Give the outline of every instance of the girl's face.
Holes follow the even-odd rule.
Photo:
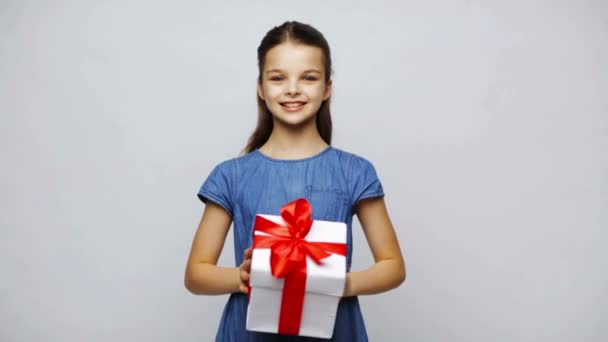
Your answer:
[[[302,44],[296,44],[292,42],[285,42],[272,48],[267,52],[262,77],[262,84],[258,84],[257,91],[260,98],[264,100],[276,120],[288,125],[298,125],[314,119],[323,101],[328,99],[331,94],[331,80],[326,84],[324,80],[325,74],[323,63],[323,54],[320,48]]]

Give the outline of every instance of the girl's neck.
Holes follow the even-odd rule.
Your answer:
[[[325,149],[328,145],[321,137],[316,126],[314,120],[312,125],[308,125],[304,128],[286,127],[280,124],[275,123],[273,130],[269,138],[264,145],[259,148],[261,152],[270,157],[278,159],[303,159],[317,154]]]

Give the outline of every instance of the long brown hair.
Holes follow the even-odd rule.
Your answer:
[[[309,25],[295,21],[286,21],[282,25],[272,28],[263,38],[257,50],[258,66],[259,71],[258,82],[261,86],[263,78],[263,69],[267,52],[272,48],[280,44],[288,41],[318,47],[322,50],[324,63],[325,75],[324,82],[328,83],[331,78],[332,72],[332,66],[330,49],[328,43],[320,31]],[[249,153],[262,146],[269,138],[273,128],[273,123],[272,114],[262,99],[258,96],[256,91],[258,110],[258,119],[256,128],[248,140],[248,143],[242,152]],[[317,128],[321,137],[328,145],[331,144],[332,130],[332,123],[330,109],[330,97],[321,104],[316,116],[316,122]]]

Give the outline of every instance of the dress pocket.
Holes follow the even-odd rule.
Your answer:
[[[319,188],[312,186],[307,186],[307,199],[312,207],[312,213],[313,219],[317,219],[331,221],[337,221],[342,216],[345,205],[345,194],[341,189],[323,188]]]

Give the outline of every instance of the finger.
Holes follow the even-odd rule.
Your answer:
[[[247,259],[249,260],[244,261],[242,265],[244,266],[241,268],[248,272],[250,272],[251,268],[251,263],[252,263],[251,259]]]
[[[240,291],[245,294],[249,293],[248,292],[248,287],[245,285],[240,285]]]
[[[249,272],[249,271],[251,267],[252,260],[251,259],[247,259],[243,261],[239,266],[240,269],[245,271]]]
[[[240,278],[243,283],[245,283],[249,280],[250,276],[248,272],[242,271],[240,273]]]
[[[244,254],[244,256],[247,260],[247,258],[251,258],[252,254],[252,249],[251,247],[247,247],[249,248],[245,249]]]

